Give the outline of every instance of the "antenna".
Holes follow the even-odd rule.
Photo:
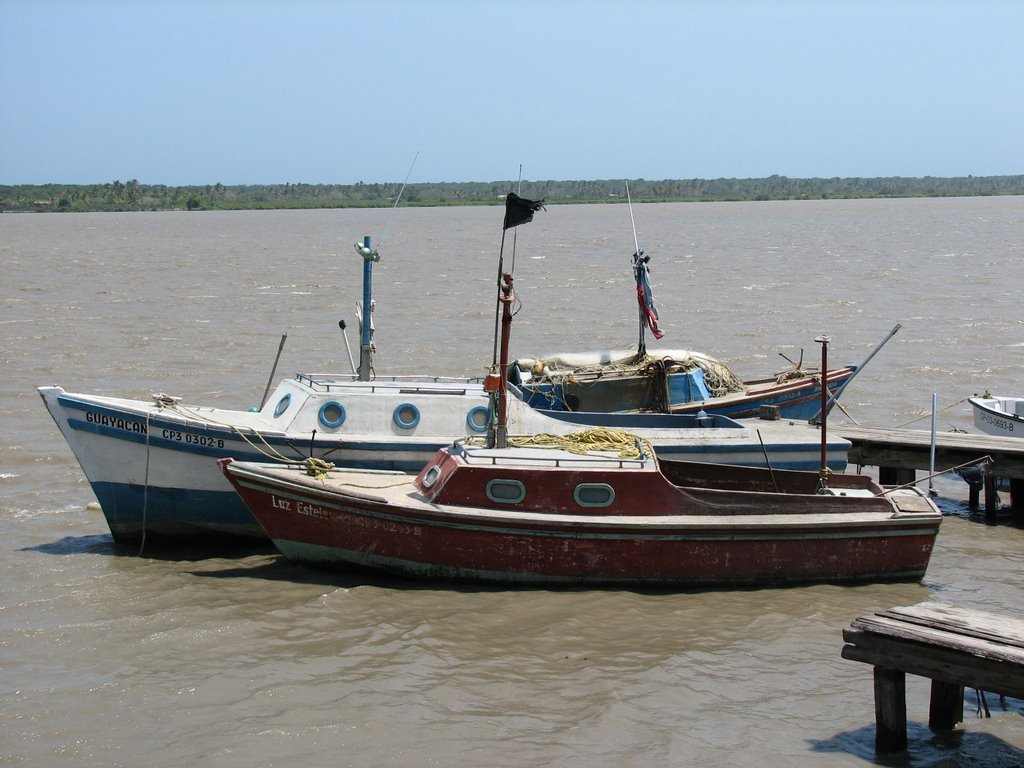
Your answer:
[[[635,252],[639,253],[640,251],[638,243],[637,232],[634,219],[630,193],[629,189],[628,180],[625,181],[625,186],[630,217],[634,239],[635,247]]]

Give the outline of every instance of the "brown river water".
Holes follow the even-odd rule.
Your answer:
[[[928,730],[928,682],[908,677],[909,750],[876,759],[871,667],[840,658],[842,628],[866,612],[931,600],[1016,616],[1024,612],[1024,528],[1004,511],[993,522],[967,509],[967,485],[949,474],[933,480],[945,517],[928,573],[921,583],[701,592],[574,591],[466,589],[320,572],[286,563],[271,550],[125,550],[114,546],[89,487],[34,389],[41,385],[145,399],[158,390],[198,403],[245,409],[260,402],[283,333],[289,336],[274,379],[304,372],[349,372],[340,319],[355,350],[362,263],[352,244],[371,234],[383,257],[373,270],[378,373],[481,375],[492,358],[501,207],[322,211],[0,215],[2,379],[0,458],[0,764],[54,766],[632,766],[1014,766],[1024,764],[1024,703],[988,695],[991,717],[979,717],[970,691],[963,726],[950,736]],[[831,364],[860,363],[898,322],[902,328],[848,388],[831,422],[929,429],[932,394],[939,403],[938,428],[974,430],[965,397],[984,390],[1023,395],[1024,198],[995,198],[633,205],[637,239],[648,254],[665,338],[648,349],[695,349],[725,360],[745,379],[778,372],[791,360],[821,361],[816,335],[829,334]],[[504,255],[523,305],[513,327],[513,355],[636,347],[636,307],[630,261],[635,242],[627,205],[552,206],[506,236]]]

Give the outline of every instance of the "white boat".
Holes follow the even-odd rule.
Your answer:
[[[461,437],[485,434],[493,415],[488,394],[479,381],[437,378],[360,381],[340,375],[299,374],[280,383],[258,412],[188,404],[162,394],[148,401],[69,392],[58,386],[39,387],[39,393],[90,482],[115,541],[128,543],[145,538],[201,538],[216,534],[264,538],[263,532],[217,467],[217,459],[226,457],[255,462],[300,462],[308,458],[321,459],[340,467],[418,472],[438,449]],[[741,423],[720,415],[543,413],[510,396],[507,421],[513,433],[563,435],[589,426],[627,429],[650,442],[660,457],[782,469],[818,469],[821,460],[820,430],[805,423],[754,420]],[[844,470],[850,442],[829,437],[826,462],[832,471]]]
[[[1024,397],[1013,397],[995,396],[987,393],[983,395],[968,398],[973,410],[975,426],[986,434],[1007,437],[1024,437]]]
[[[300,374],[279,384],[258,410],[247,411],[191,405],[159,393],[148,401],[67,392],[59,386],[39,387],[39,392],[91,484],[115,541],[128,543],[151,538],[201,538],[224,534],[265,539],[265,534],[217,466],[217,460],[228,457],[247,462],[328,462],[338,467],[419,472],[436,451],[462,437],[484,435],[496,419],[513,433],[563,435],[587,427],[626,429],[649,442],[660,457],[782,469],[845,469],[850,442],[832,437],[822,446],[821,431],[807,424],[765,420],[744,425],[720,414],[545,413],[528,406],[512,387],[499,394],[479,381],[442,378],[373,378],[371,311],[360,316],[360,365],[352,376]],[[379,258],[368,237],[355,246],[364,263],[363,307],[372,308],[372,266]],[[511,217],[513,194],[506,203],[506,227],[530,220],[521,213]]]

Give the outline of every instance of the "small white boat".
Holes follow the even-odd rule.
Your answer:
[[[973,410],[975,426],[983,432],[991,435],[1007,437],[1024,437],[1024,397],[1012,397],[996,396],[986,394],[968,398]]]

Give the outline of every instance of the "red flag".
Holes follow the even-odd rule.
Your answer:
[[[633,255],[633,267],[636,279],[638,304],[647,325],[657,340],[661,339],[664,334],[658,327],[659,316],[654,301],[653,294],[649,280],[649,269],[647,265],[650,257],[644,255],[643,250]]]

